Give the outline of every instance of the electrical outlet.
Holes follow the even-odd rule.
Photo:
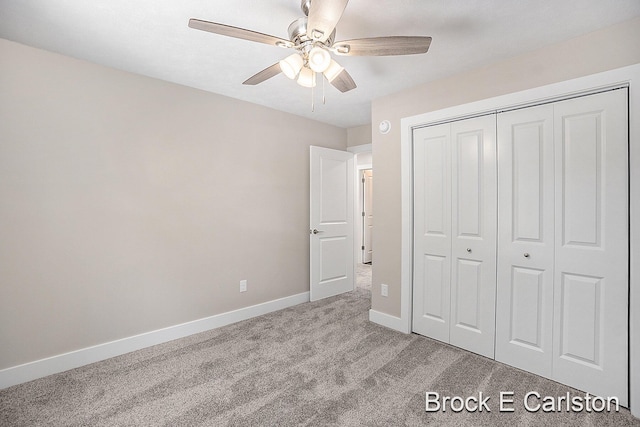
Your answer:
[[[385,297],[389,296],[388,295],[388,285],[386,284],[381,284],[381,295]]]
[[[241,280],[240,283],[240,292],[246,292],[247,290],[247,280]]]

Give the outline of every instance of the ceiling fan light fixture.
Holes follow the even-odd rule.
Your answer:
[[[316,86],[316,73],[309,68],[305,67],[300,71],[297,81],[301,86],[311,88]]]
[[[303,59],[298,53],[294,53],[286,58],[279,62],[281,70],[289,79],[295,79],[299,73],[303,66]]]
[[[315,46],[310,50],[308,55],[309,67],[314,71],[320,73],[324,72],[330,65],[332,59],[328,51],[319,46]]]
[[[331,59],[329,66],[327,68],[323,73],[329,82],[332,82],[344,69],[343,67],[338,64],[335,60]]]
[[[246,85],[256,85],[281,73],[305,87],[313,88],[316,84],[317,74],[321,74],[322,83],[326,79],[343,94],[358,87],[348,71],[333,60],[332,56],[386,56],[409,55],[427,53],[433,38],[425,36],[398,36],[372,37],[335,42],[336,29],[349,0],[300,0],[302,10],[305,16],[294,20],[288,27],[289,40],[274,36],[238,27],[193,18],[189,19],[188,26],[195,29],[229,37],[285,48],[296,49],[295,53],[255,74],[242,83]],[[324,102],[324,83],[323,85],[323,104]]]

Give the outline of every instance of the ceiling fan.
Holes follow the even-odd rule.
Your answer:
[[[316,73],[320,73],[335,87],[343,93],[356,88],[356,84],[348,72],[331,57],[331,53],[341,56],[383,56],[417,54],[427,53],[433,38],[424,36],[395,36],[355,39],[335,42],[336,27],[347,5],[348,0],[302,0],[301,7],[305,16],[292,22],[288,28],[289,40],[241,28],[192,18],[188,27],[222,35],[297,50],[293,54],[263,70],[243,82],[246,85],[256,85],[282,72],[290,79],[296,79],[299,84],[306,87],[314,87],[316,83]]]

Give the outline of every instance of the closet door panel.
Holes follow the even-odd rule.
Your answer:
[[[498,114],[498,216],[499,220],[498,241],[496,332],[496,360],[547,377],[552,377],[553,284],[554,246],[554,180],[553,105],[545,105]]]
[[[456,301],[455,320],[455,326],[459,328],[463,328],[478,334],[482,333],[480,320],[482,295],[482,262],[468,259],[457,258],[455,277],[455,295],[454,300]]]
[[[628,144],[627,91],[623,89],[557,103],[555,107],[555,134],[556,168],[555,199],[556,220],[555,306],[553,379],[602,396],[618,396],[622,405],[627,403],[628,260]]]
[[[496,162],[496,132],[495,115],[491,115],[451,123],[452,173],[451,192],[452,204],[452,274],[450,343],[488,357],[494,358],[495,326],[496,256],[497,185]]]
[[[451,244],[451,169],[450,124],[419,129],[414,131],[414,260],[413,331],[449,343]]]

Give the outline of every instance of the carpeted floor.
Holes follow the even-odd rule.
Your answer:
[[[0,391],[0,425],[5,426],[117,426],[140,425],[193,426],[280,426],[303,425],[377,426],[464,425],[544,425],[603,426],[640,425],[626,409],[611,413],[528,413],[520,401],[527,391],[537,391],[543,396],[583,395],[575,390],[456,348],[416,335],[405,335],[369,322],[370,292],[358,287],[354,292],[316,302],[304,304],[218,329],[142,350]],[[425,412],[425,392],[435,392],[449,396],[472,396],[480,391],[489,397],[490,412]],[[500,413],[498,403],[500,391],[514,391],[515,413]]]
[[[358,263],[356,266],[356,287],[360,288],[371,291],[372,277],[372,264],[366,264]]]

